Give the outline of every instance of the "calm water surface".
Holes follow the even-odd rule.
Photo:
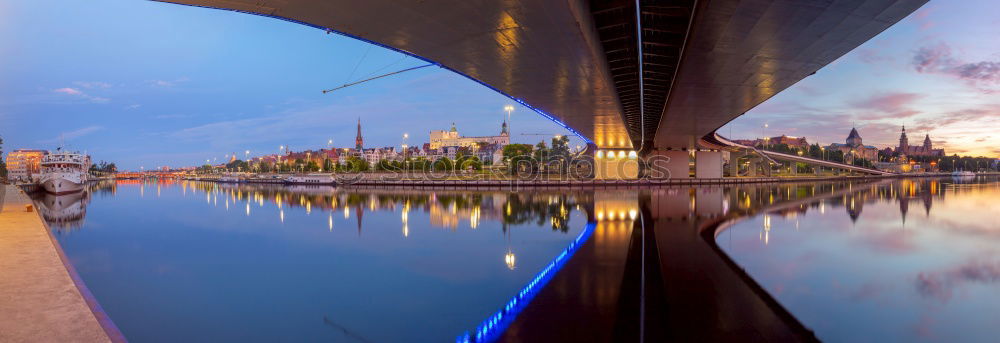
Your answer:
[[[591,323],[589,329],[614,337],[627,323],[646,320],[646,328],[669,327],[676,337],[703,337],[696,333],[731,328],[724,319],[740,316],[697,313],[712,322],[674,327],[638,313],[640,266],[656,262],[644,279],[701,285],[674,295],[703,300],[684,309],[666,308],[681,317],[705,308],[702,303],[760,304],[752,286],[741,280],[731,264],[721,263],[713,242],[801,323],[826,342],[929,341],[995,341],[1000,322],[1000,183],[996,177],[927,179],[667,188],[605,191],[553,190],[506,192],[458,190],[350,190],[328,187],[242,186],[206,183],[97,183],[86,193],[64,196],[35,196],[38,207],[91,291],[128,339],[137,342],[232,341],[449,342],[493,315],[565,250],[594,222],[593,236],[543,293],[546,305],[515,326],[521,334],[578,329],[566,306],[602,304],[601,313],[616,315]],[[712,236],[704,231],[713,222],[746,214],[754,215]],[[646,292],[684,289],[674,285],[647,284]],[[655,253],[643,258],[642,245],[656,244]],[[553,315],[566,320],[558,327],[531,324],[554,322]],[[644,215],[649,229],[633,230]],[[726,294],[698,293],[702,290],[728,290]],[[760,305],[746,311],[770,311]]]
[[[1000,238],[1000,186],[997,179],[981,177],[977,179],[915,179],[864,185],[834,197],[761,215],[739,223],[717,236],[718,245],[806,326],[814,330],[821,340],[840,342],[929,341],[954,342],[958,341],[995,342],[1000,331]]]
[[[70,259],[98,301],[128,339],[139,342],[232,341],[319,341],[374,342],[454,341],[458,335],[473,328],[501,307],[580,234],[587,221],[575,206],[586,199],[568,192],[477,192],[345,191],[327,187],[258,187],[185,182],[96,185],[91,192],[79,195],[38,197],[39,207]]]

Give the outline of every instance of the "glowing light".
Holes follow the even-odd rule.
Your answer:
[[[631,151],[628,153],[628,157],[631,159],[635,159],[637,158],[637,154],[636,151]]]
[[[343,212],[345,220],[350,218],[350,214],[349,207],[344,206],[344,210]]]
[[[332,232],[333,227],[333,223],[332,214],[331,212],[328,217],[328,227],[330,232]]]
[[[626,155],[625,151],[619,151],[618,154],[618,158],[625,158],[626,156]]]
[[[509,249],[508,251],[505,255],[504,259],[507,266],[509,270],[514,270],[516,266],[516,257]]]
[[[249,216],[250,214],[250,207],[249,203],[250,202],[246,203],[246,215]]]
[[[596,152],[596,158],[598,158],[599,159],[604,157],[604,152],[600,150]]]
[[[280,210],[279,211],[279,217],[282,224],[284,221],[284,216],[285,218],[283,210],[284,209]]]
[[[637,216],[637,210],[633,209],[630,209],[629,212],[629,217],[631,220],[635,220]]]
[[[587,242],[593,233],[596,223],[589,223],[575,240],[528,283],[498,311],[483,321],[472,333],[466,332],[457,337],[457,342],[473,342],[473,336],[476,342],[492,341],[506,328],[535,296],[565,264],[581,246]],[[517,262],[512,254],[511,262]],[[508,260],[505,255],[505,263]]]

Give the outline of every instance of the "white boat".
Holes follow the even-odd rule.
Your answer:
[[[966,177],[975,176],[977,175],[973,172],[969,171],[954,171],[952,174],[952,176],[959,177]]]
[[[225,176],[221,176],[218,180],[218,182],[234,183],[238,183],[242,181],[241,180],[238,176],[227,175]]]
[[[334,178],[329,174],[309,174],[307,175],[296,175],[288,177],[284,182],[291,184],[304,184],[325,185],[334,184]]]
[[[38,183],[46,192],[58,195],[82,191],[87,180],[87,158],[82,154],[63,151],[60,147],[55,153],[51,153],[43,157],[41,163],[41,171]]]

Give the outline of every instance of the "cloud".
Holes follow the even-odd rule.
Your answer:
[[[123,107],[126,110],[132,110],[140,108],[142,106],[139,104],[134,104]]]
[[[111,99],[103,97],[97,96],[93,96],[86,93],[77,88],[65,87],[52,90],[55,93],[71,96],[86,100],[93,103],[107,103],[111,101]]]
[[[871,108],[886,112],[890,112],[897,111],[906,107],[921,97],[919,94],[913,93],[889,93],[887,94],[875,95],[867,99],[858,101],[853,104],[854,106],[864,108]]]
[[[913,68],[919,73],[944,75],[961,80],[972,86],[977,87],[984,91],[992,92],[997,90],[989,87],[1000,84],[1000,61],[988,61],[970,62],[962,61],[954,57],[951,48],[946,44],[940,43],[935,45],[925,46],[917,50],[912,61]]]
[[[92,82],[77,81],[73,83],[80,87],[90,89],[98,88],[102,89],[106,89],[111,87],[111,84],[103,82],[96,81]]]
[[[49,139],[39,141],[39,143],[45,144],[49,144],[59,142],[63,140],[70,140],[85,136],[103,129],[103,127],[95,125],[81,128],[71,131],[61,133],[59,136]]]
[[[189,78],[185,77],[181,77],[174,80],[161,80],[157,79],[153,80],[148,80],[146,83],[154,87],[161,87],[165,88],[172,87],[184,82],[189,81]]]
[[[67,88],[60,88],[53,90],[54,92],[63,94],[72,95],[80,95],[84,94],[79,90],[74,88],[65,87]]]
[[[862,49],[858,51],[858,57],[862,62],[870,64],[874,64],[884,62],[893,62],[895,59],[890,56],[880,54],[878,50],[874,49]]]
[[[935,299],[944,302],[950,301],[955,289],[969,283],[990,284],[1000,283],[1000,261],[996,260],[979,260],[972,260],[949,269],[939,271],[919,273],[916,278],[916,289],[922,296]]]

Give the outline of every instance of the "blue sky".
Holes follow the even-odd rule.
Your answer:
[[[1000,156],[1000,83],[1000,45],[996,37],[1000,37],[1000,2],[993,0],[963,0],[959,1],[931,1],[918,11],[863,45],[744,115],[720,130],[721,134],[739,137],[755,137],[785,134],[807,137],[810,141],[843,143],[852,126],[856,125],[866,144],[881,146],[897,146],[901,126],[906,125],[911,144],[922,143],[925,134],[929,134],[936,146],[944,147],[949,154]]]
[[[429,130],[450,128],[453,121],[463,135],[498,135],[504,115],[503,106],[514,102],[464,77],[433,67],[425,68],[324,95],[320,91],[371,75],[424,64],[418,60],[361,42],[297,24],[257,16],[137,0],[108,0],[16,1],[0,0],[0,91],[0,134],[5,139],[4,151],[20,148],[55,149],[62,134],[67,146],[88,152],[97,160],[115,161],[125,168],[194,165],[235,152],[250,150],[252,154],[276,153],[281,144],[296,150],[325,147],[330,138],[336,146],[353,147],[357,120],[361,116],[366,146],[401,145],[403,133],[410,133],[409,144],[427,142]],[[519,105],[512,114],[514,141],[533,143],[548,137],[522,136],[518,133],[568,134],[567,130]]]
[[[6,151],[18,148],[56,148],[61,134],[69,147],[87,151],[98,160],[117,161],[123,168],[193,165],[234,152],[275,153],[281,144],[294,150],[325,147],[330,138],[336,146],[352,146],[357,117],[362,117],[367,146],[400,145],[404,131],[410,134],[409,144],[426,142],[428,130],[449,128],[453,121],[466,136],[498,133],[503,107],[512,101],[456,74],[430,67],[325,95],[319,91],[367,76],[422,64],[418,60],[313,28],[258,16],[135,0],[0,0],[0,130]],[[996,156],[1000,135],[994,134],[1000,109],[995,93],[1000,89],[1000,50],[993,37],[1000,36],[1000,4],[984,0],[936,1],[868,43],[721,129],[722,134],[738,137],[759,137],[763,123],[770,124],[764,135],[803,135],[823,143],[843,140],[855,122],[868,144],[893,145],[900,125],[906,124],[914,136],[930,133],[935,142],[954,152]],[[564,134],[564,129],[521,106],[514,112],[515,141],[536,143],[541,137],[516,135],[521,132]]]

